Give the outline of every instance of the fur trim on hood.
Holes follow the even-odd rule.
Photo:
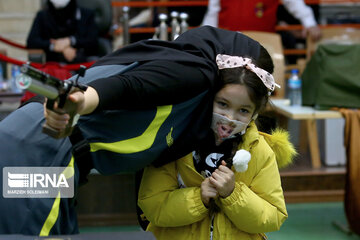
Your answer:
[[[278,128],[273,131],[271,135],[261,132],[259,132],[264,138],[274,152],[276,156],[277,163],[279,168],[283,168],[289,165],[297,154],[297,153],[293,145],[289,140],[289,134],[287,131]]]

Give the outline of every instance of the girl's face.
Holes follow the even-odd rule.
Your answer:
[[[226,117],[231,120],[240,121],[248,125],[254,114],[255,110],[255,105],[250,99],[246,88],[244,85],[236,84],[228,84],[216,94],[214,102],[214,107],[213,112],[221,115]],[[235,127],[236,126],[232,126],[221,124],[217,128],[218,133],[220,136],[220,138],[227,138]]]
[[[250,99],[246,88],[244,85],[236,84],[228,84],[218,92],[215,97],[214,103],[214,107],[213,111],[228,118],[232,120],[240,121],[246,123],[250,122],[255,110],[255,105]]]

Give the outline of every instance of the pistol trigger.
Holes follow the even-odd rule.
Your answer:
[[[67,94],[63,94],[59,96],[59,99],[58,108],[63,108],[65,104],[66,100]]]
[[[50,110],[54,110],[54,107],[55,101],[50,99],[47,99],[46,106],[46,108]]]

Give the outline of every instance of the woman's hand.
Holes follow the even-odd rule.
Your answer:
[[[310,38],[314,41],[317,41],[321,39],[322,35],[322,33],[321,29],[317,26],[312,26],[314,27],[304,28],[302,32],[302,36],[306,39],[306,38],[309,34]]]
[[[71,42],[70,37],[64,37],[66,38],[52,39],[49,41],[54,44],[54,50],[55,52],[59,52],[59,53],[63,52],[66,48],[71,46]]]
[[[68,96],[68,100],[72,101],[72,102],[77,104],[77,113],[81,115],[88,114],[94,111],[98,105],[99,99],[98,95],[95,89],[89,87],[85,92],[77,91],[72,93]],[[44,115],[46,120],[46,124],[51,127],[60,130],[65,129],[66,125],[67,125],[70,118],[69,114],[65,113],[60,113],[63,111],[57,108],[57,102],[54,107],[55,112],[46,108],[46,102],[44,108]]]
[[[63,50],[62,54],[63,52],[64,57],[67,61],[71,62],[75,59],[77,50],[75,48],[71,47],[67,47]]]
[[[60,130],[64,130],[67,125],[70,118],[69,114],[64,113],[64,114],[50,110],[46,108],[47,100],[46,101],[44,104],[44,116],[46,120],[46,125],[51,126],[49,127],[62,131]],[[55,103],[54,108],[54,110],[58,110],[60,111],[57,106],[57,103]]]
[[[209,177],[210,182],[216,189],[220,196],[224,198],[228,197],[233,191],[235,187],[235,176],[232,170],[227,167],[226,166],[226,162],[222,160],[222,165],[221,165],[211,174],[213,175]]]
[[[205,178],[205,179],[201,184],[201,197],[202,201],[206,207],[209,207],[209,203],[211,198],[215,199],[216,198],[218,197],[218,193],[216,189],[210,182],[209,178]]]

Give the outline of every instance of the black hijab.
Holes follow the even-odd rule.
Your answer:
[[[220,87],[220,83],[218,75],[219,71],[215,60],[217,54],[228,54],[226,55],[249,57],[258,60],[260,53],[260,44],[256,41],[238,32],[229,31],[208,26],[204,26],[187,31],[181,35],[174,41],[144,40],[131,44],[108,55],[97,61],[93,66],[124,64],[129,64],[135,62],[145,62],[155,60],[167,60],[185,64],[199,68],[204,74],[210,82],[211,93],[204,98],[197,109],[193,113],[194,117],[191,123],[181,136],[171,147],[166,149],[162,153],[153,163],[154,166],[159,166],[171,161],[177,159],[194,150],[194,146],[202,146],[215,141],[214,140],[213,132],[210,128],[212,113],[212,103],[213,98],[212,94]],[[224,147],[228,150],[232,148],[232,142],[230,142],[230,147]]]
[[[257,60],[260,53],[260,44],[256,41],[248,37],[241,33],[237,32],[220,29],[209,26],[203,26],[188,31],[179,36],[176,40],[171,42],[156,40],[145,40],[134,43],[116,51],[109,55],[99,60],[94,66],[114,64],[126,64],[134,62],[144,62],[154,60],[168,60],[188,64],[198,68],[210,79],[212,87],[216,85],[215,76],[217,76],[218,70],[215,60],[217,54],[225,54],[235,56],[247,56]]]

